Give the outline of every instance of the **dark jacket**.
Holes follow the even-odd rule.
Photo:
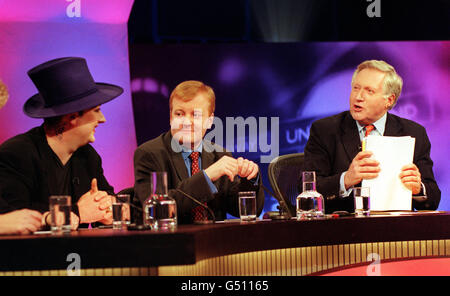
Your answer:
[[[0,205],[0,213],[8,212],[14,210],[24,208],[34,209],[39,211],[44,212],[49,210],[49,183],[53,181],[47,177],[47,166],[50,160],[50,148],[46,139],[43,126],[34,128],[23,134],[18,135],[4,142],[0,147],[0,186],[1,198]],[[72,164],[72,170],[71,174],[72,178],[72,199],[73,211],[78,214],[77,202],[81,196],[91,189],[91,180],[96,177],[99,190],[106,191],[113,195],[114,189],[109,184],[104,176],[100,157],[92,146],[88,144],[80,148],[74,152],[71,158]]]
[[[353,159],[359,152],[361,146],[356,124],[349,111],[346,111],[336,115],[318,120],[312,124],[309,138],[304,151],[305,155],[305,170],[316,171],[317,179],[317,190],[326,198],[325,207],[327,213],[338,210],[354,211],[353,198],[339,198],[340,178],[341,174],[348,169]],[[421,202],[413,199],[412,207],[418,210],[435,210],[439,205],[441,193],[435,180],[432,168],[433,164],[430,156],[431,145],[424,127],[412,121],[388,113],[385,128],[384,136],[410,136],[416,138],[413,162],[418,168],[421,174],[422,182],[425,186],[428,199]]]
[[[257,197],[257,216],[261,213],[264,203],[264,193],[261,184],[261,175],[257,186],[245,178],[241,179],[237,175],[232,183],[226,175],[213,182],[219,193],[212,194],[204,175],[201,171],[189,177],[187,169],[181,154],[173,151],[171,147],[171,141],[172,137],[169,131],[152,140],[146,142],[137,148],[134,155],[135,187],[135,194],[142,203],[148,198],[150,190],[149,177],[149,173],[153,171],[166,171],[168,176],[168,183],[169,195],[176,200],[177,208],[178,220],[180,224],[192,222],[191,211],[196,204],[188,198],[174,189],[179,189],[202,202],[207,202],[207,204],[213,211],[217,220],[222,220],[226,218],[226,212],[239,218],[238,195],[238,191],[256,191]],[[204,141],[203,150],[201,154],[202,164],[202,169],[206,169],[225,155],[232,156],[230,152],[218,152],[219,149],[225,150],[217,145]],[[209,145],[208,152],[204,149]]]

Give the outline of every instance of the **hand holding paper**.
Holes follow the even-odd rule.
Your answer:
[[[344,183],[346,190],[353,186],[359,183],[364,179],[372,179],[378,177],[378,173],[380,172],[379,162],[371,157],[373,153],[369,151],[362,151],[357,154],[350,165],[350,166],[344,177]]]
[[[407,188],[411,190],[413,194],[419,194],[421,190],[421,175],[419,170],[415,164],[410,164],[403,167],[401,172],[399,176],[402,182]]]
[[[420,175],[417,175],[418,171],[414,164],[412,167],[413,159],[415,139],[411,137],[368,136],[364,140],[366,149],[373,152],[373,158],[380,162],[380,171],[378,177],[370,180],[363,180],[361,185],[370,187],[371,197],[371,210],[379,211],[400,210],[412,210],[412,194],[411,189],[415,192],[420,189],[420,181],[417,183],[418,178],[420,179]],[[419,189],[416,185],[419,184]]]

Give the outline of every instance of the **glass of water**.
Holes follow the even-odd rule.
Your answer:
[[[356,216],[366,216],[370,215],[370,188],[368,187],[356,187],[352,190],[354,190],[354,198],[355,212]]]
[[[113,229],[122,229],[127,226],[127,221],[129,221],[130,217],[130,195],[128,194],[120,194],[111,197],[112,204],[113,224]]]
[[[70,217],[71,213],[71,196],[63,195],[53,195],[49,197],[49,207],[51,219],[51,232],[54,234],[70,233],[71,229],[71,221]]]
[[[239,192],[239,210],[240,218],[242,222],[255,221],[257,216],[256,209],[256,192],[254,191],[249,191],[245,192]]]

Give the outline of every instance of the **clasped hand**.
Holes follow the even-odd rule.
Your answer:
[[[346,190],[359,183],[364,179],[373,179],[377,177],[380,171],[379,162],[371,157],[373,153],[369,151],[362,151],[357,154],[350,165],[344,177],[344,183]],[[399,177],[406,188],[412,191],[413,194],[418,194],[421,189],[421,175],[419,170],[415,164],[410,164],[402,167]]]
[[[259,169],[258,165],[252,161],[239,157],[238,159],[228,156],[224,156],[217,161],[206,169],[205,168],[205,172],[212,181],[216,181],[216,180],[225,175],[232,181],[233,181],[236,174],[242,178],[246,178],[250,180],[256,177],[258,173]]]
[[[80,219],[80,223],[85,223],[100,222],[104,224],[112,224],[112,218],[111,207],[112,205],[111,198],[106,191],[99,191],[97,185],[97,180],[94,178],[91,183],[91,190],[84,194],[79,200],[77,204],[79,209]]]

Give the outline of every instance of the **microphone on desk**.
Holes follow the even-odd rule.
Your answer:
[[[208,220],[200,224],[204,224],[215,223],[216,219],[213,211],[205,204],[199,201],[195,198],[179,189],[174,189],[178,192],[182,194],[193,201],[197,204],[206,209],[210,214],[213,220],[212,221]],[[142,213],[145,211],[140,207],[137,206],[130,202],[129,205],[133,208],[137,210]],[[121,200],[120,197],[116,196],[119,200]]]
[[[174,189],[178,192],[182,194],[190,199],[202,207],[207,210],[213,219],[211,223],[210,220],[209,220],[198,222],[193,222],[196,224],[204,224],[215,223],[216,219],[214,214],[212,210],[205,204],[199,201],[190,195],[186,193],[179,189]]]
[[[264,191],[265,191],[270,195],[277,200],[279,204],[278,209],[280,210],[278,214],[277,212],[277,215],[269,215],[268,219],[269,218],[275,220],[288,220],[292,218],[289,207],[287,205],[283,199],[284,198],[279,199],[268,189],[261,183],[261,185]]]

